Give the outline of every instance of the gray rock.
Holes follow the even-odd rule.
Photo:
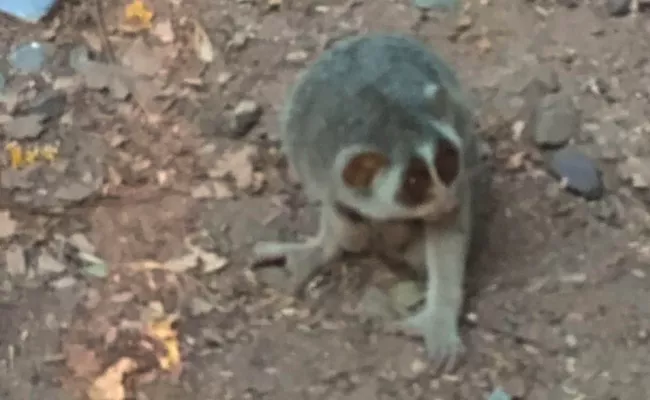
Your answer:
[[[0,188],[5,189],[30,189],[34,186],[33,177],[34,174],[38,168],[37,166],[27,166],[28,167],[19,170],[13,169],[6,169],[0,172]]]
[[[630,12],[631,8],[631,0],[606,0],[605,5],[608,12],[611,16],[625,16]]]
[[[65,92],[61,90],[47,90],[36,96],[30,103],[28,107],[30,113],[44,116],[44,118],[53,119],[58,119],[63,115],[67,104],[67,96]]]
[[[53,51],[53,47],[51,44],[32,41],[18,46],[11,52],[8,58],[13,68],[14,68],[22,73],[35,73],[41,71],[44,67],[49,58],[49,56]]]
[[[66,265],[61,262],[44,250],[40,255],[37,262],[38,268],[38,273],[45,275],[56,275],[66,271],[67,268]]]
[[[76,45],[70,52],[68,60],[69,66],[75,70],[75,71],[79,72],[90,59],[90,50],[84,45]]]
[[[78,182],[72,182],[58,188],[54,193],[54,197],[59,200],[74,202],[80,201],[85,199],[89,197],[94,193],[96,189],[88,185]]]
[[[581,196],[589,200],[596,200],[603,196],[604,192],[604,188],[601,171],[593,160],[575,148],[569,147],[564,149],[557,151],[551,156],[550,163],[550,170],[551,174],[560,179],[565,181],[567,190],[573,193]]]
[[[551,94],[541,99],[532,112],[526,126],[527,135],[532,135],[536,144],[541,147],[548,148],[554,148],[566,145],[570,139],[579,133],[581,126],[581,114],[569,96],[565,94],[560,93],[556,94]]]
[[[41,135],[44,129],[42,123],[45,117],[44,115],[38,114],[31,114],[15,118],[4,125],[4,127],[10,138],[19,140],[24,139],[36,139]]]
[[[262,114],[262,109],[259,104],[251,100],[243,100],[237,104],[237,105],[232,112],[230,118],[230,129],[234,136],[242,136],[244,135],[257,124]]]

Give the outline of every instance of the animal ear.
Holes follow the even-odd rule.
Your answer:
[[[456,180],[460,171],[460,158],[459,149],[455,144],[448,140],[440,138],[436,143],[436,149],[434,161],[436,172],[442,183],[448,186]]]
[[[372,151],[363,151],[352,156],[344,167],[342,173],[343,182],[349,187],[357,189],[368,188],[374,179],[381,170],[389,164],[388,157],[380,152]]]

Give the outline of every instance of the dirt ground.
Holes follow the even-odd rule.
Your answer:
[[[0,53],[6,55],[17,45],[33,38],[53,45],[51,61],[40,74],[21,75],[1,64],[7,83],[3,97],[1,143],[58,144],[56,161],[13,170],[8,150],[0,159],[3,183],[0,192],[0,354],[0,397],[7,399],[71,399],[85,391],[94,399],[384,399],[485,399],[499,387],[515,399],[599,399],[640,400],[649,398],[650,262],[650,127],[647,122],[650,89],[650,18],[642,1],[639,12],[614,17],[601,2],[469,0],[460,15],[422,14],[409,1],[265,1],[150,0],[154,26],[135,32],[120,25],[126,2],[113,2],[99,13],[92,2],[64,2],[47,21],[31,27],[7,18],[0,18]],[[455,373],[437,377],[428,365],[420,342],[380,333],[374,317],[382,299],[393,302],[389,288],[400,280],[377,260],[351,260],[318,278],[304,301],[290,298],[273,289],[278,271],[254,272],[249,265],[249,248],[256,240],[307,235],[315,229],[314,211],[289,175],[277,147],[277,113],[294,76],[336,38],[369,31],[394,31],[415,34],[447,58],[479,101],[487,156],[494,171],[479,248],[469,269],[466,312],[461,331],[468,350]],[[546,155],[520,127],[527,104],[526,89],[534,79],[555,80],[555,90],[572,97],[580,112],[581,126],[570,142],[597,163],[603,174],[605,194],[592,202],[565,191],[547,169]],[[176,317],[171,327],[181,360],[163,372],[161,342],[137,335],[151,315]],[[39,134],[11,133],[10,122],[34,112],[47,114]],[[77,45],[86,44],[94,64],[72,69],[68,57]],[[106,72],[112,62],[137,73],[118,85],[118,72]],[[103,397],[87,388],[104,376]],[[211,48],[194,29],[194,20],[205,29]],[[630,159],[636,160],[636,174],[625,174]]]

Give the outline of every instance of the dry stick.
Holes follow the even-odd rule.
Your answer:
[[[111,44],[109,40],[105,23],[103,17],[104,14],[103,9],[102,0],[95,0],[94,18],[99,30],[100,37],[106,50],[106,54],[109,59],[110,63],[117,63],[116,57]]]

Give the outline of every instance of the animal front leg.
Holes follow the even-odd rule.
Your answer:
[[[353,223],[333,207],[325,204],[320,211],[320,217],[319,230],[316,236],[310,238],[304,242],[261,242],[256,244],[253,249],[254,257],[254,263],[259,263],[270,260],[284,259],[285,268],[290,272],[291,276],[289,285],[293,294],[301,294],[308,282],[326,266],[336,261],[347,250],[361,251],[367,245],[369,237],[366,226]]]
[[[463,350],[463,346],[459,332],[459,319],[463,298],[463,281],[469,244],[470,226],[466,218],[469,218],[469,205],[466,203],[457,222],[452,226],[443,227],[432,225],[425,226],[424,248],[426,269],[428,278],[425,305],[421,311],[397,323],[396,329],[401,332],[422,337],[428,354],[444,372],[451,371],[455,366],[459,356]]]

